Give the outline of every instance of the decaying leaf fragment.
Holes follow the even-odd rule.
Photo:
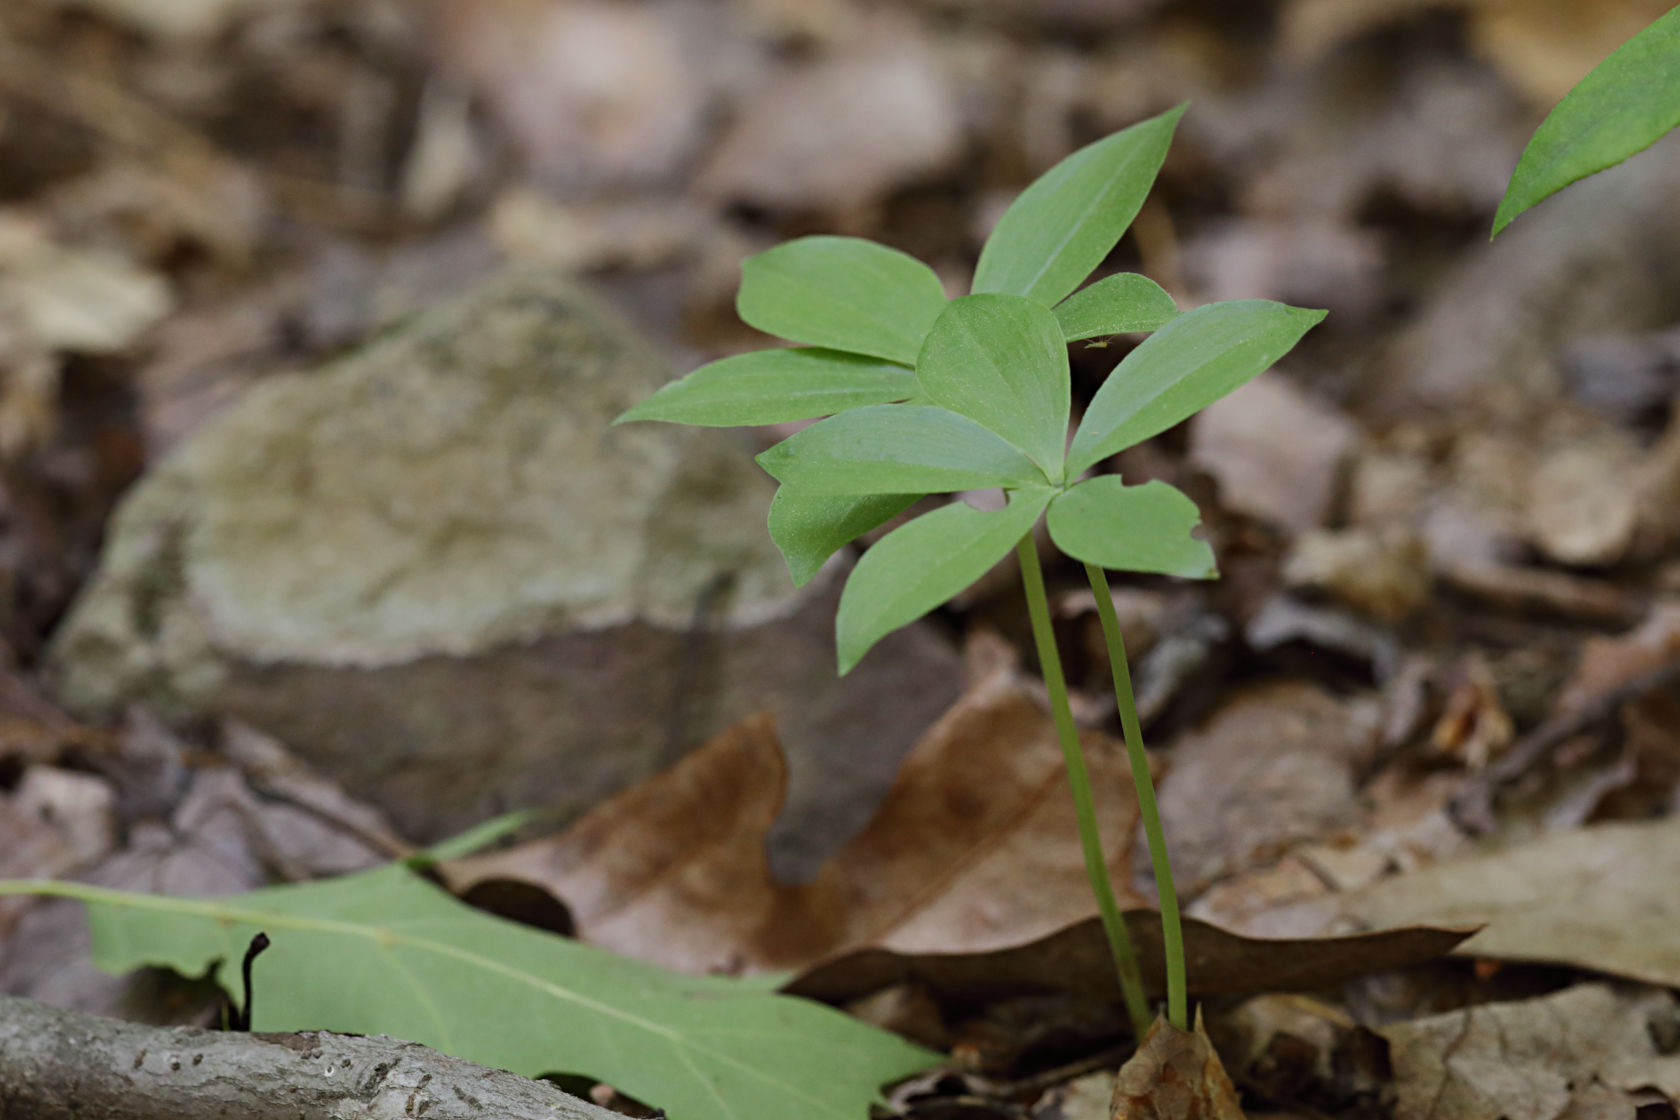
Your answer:
[[[1646,822],[1609,824],[1548,836],[1503,852],[1445,863],[1332,898],[1341,916],[1364,928],[1383,929],[1411,923],[1486,924],[1486,928],[1458,949],[1463,955],[1569,965],[1667,986],[1680,985],[1680,899],[1680,818]]]
[[[1383,1028],[1379,1033],[1389,1042],[1397,1093],[1396,1120],[1552,1120],[1563,1115],[1634,1115],[1633,1091],[1654,1090],[1673,1100],[1680,1096],[1680,1055],[1659,1055],[1647,1025],[1652,1013],[1674,1015],[1674,998],[1665,992],[1627,994],[1602,984],[1578,986],[1540,999],[1481,1006]]]
[[[1122,1067],[1114,1089],[1110,1113],[1112,1120],[1242,1120],[1243,1116],[1235,1089],[1206,1033],[1199,1009],[1194,1031],[1183,1031],[1158,1018],[1139,1049]]]

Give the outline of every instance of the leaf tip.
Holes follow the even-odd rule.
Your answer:
[[[781,444],[777,444],[755,456],[754,461],[768,474],[779,482],[783,480],[777,472],[786,456],[786,452],[781,450]]]
[[[1490,242],[1494,240],[1502,230],[1508,226],[1521,211],[1522,209],[1508,206],[1509,196],[1503,199],[1494,219],[1489,238]]]

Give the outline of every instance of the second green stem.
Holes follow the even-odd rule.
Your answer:
[[[1143,739],[1124,645],[1105,574],[1099,566],[1084,565],[1094,594],[1111,664],[1117,705],[1159,896],[1167,987],[1168,1019],[1179,1030],[1188,1030],[1184,943],[1178,903],[1163,831]]]
[[[1030,532],[1018,543],[1018,553],[1032,630],[1073,796],[1086,873],[1098,906],[1100,918],[1112,952],[1128,1013],[1140,1042],[1153,1019],[1143,989],[1139,963],[1110,883],[1089,779],[1072,714],[1050,618],[1047,595],[1033,537]]]

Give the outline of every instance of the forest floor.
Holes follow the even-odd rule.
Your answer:
[[[1141,578],[1115,584],[1192,940],[1192,990],[1248,1111],[1318,1117],[1673,1116],[1680,1090],[1680,215],[1674,139],[1526,214],[1490,245],[1490,220],[1525,141],[1545,110],[1609,50],[1670,5],[1650,0],[1278,0],[1238,6],[1190,0],[509,0],[203,0],[8,0],[0,9],[0,879],[128,870],[113,886],[207,894],[368,865],[436,837],[404,835],[318,756],[306,775],[259,726],[132,705],[101,721],[57,694],[51,644],[97,567],[121,498],[250,388],[320,367],[511,264],[585,278],[681,369],[762,343],[732,310],[741,258],[801,233],[869,236],[929,261],[954,293],[965,290],[983,236],[1021,186],[1081,143],[1189,100],[1156,192],[1106,267],[1144,271],[1185,305],[1257,296],[1330,311],[1278,369],[1112,464],[1130,481],[1165,478],[1198,499],[1223,577],[1205,585]],[[946,655],[947,711],[901,733],[913,746],[886,797],[847,810],[865,829],[785,882],[763,856],[786,791],[776,731],[752,711],[723,712],[680,763],[599,801],[561,830],[445,866],[441,879],[463,898],[683,972],[790,972],[789,990],[826,1000],[949,1056],[944,1069],[891,1090],[897,1116],[1103,1118],[1130,1039],[1082,877],[1014,570],[999,569],[922,628]],[[1123,896],[1141,915],[1155,897],[1119,750],[1095,604],[1071,564],[1047,572]],[[45,903],[0,899],[0,990],[151,1020],[204,1016],[203,1005],[98,977]],[[1074,347],[1076,407],[1131,343]]]

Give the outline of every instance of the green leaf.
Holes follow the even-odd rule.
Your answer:
[[[701,426],[731,426],[773,424],[825,416],[860,406],[904,400],[917,390],[914,372],[904,366],[857,354],[815,348],[765,349],[714,361],[665,386],[618,417],[614,424],[642,420],[664,421]]]
[[[743,321],[762,331],[809,345],[869,355],[913,366],[925,337],[946,302],[943,286],[930,268],[906,254],[860,238],[817,236],[795,239],[743,261],[737,310]]]
[[[1056,306],[1055,313],[1066,341],[1071,342],[1094,337],[1125,333],[1155,331],[1176,317],[1179,311],[1171,296],[1155,282],[1140,274],[1120,273],[1105,278],[1073,294]]]
[[[984,513],[958,501],[910,521],[882,538],[865,553],[848,579],[838,609],[836,628],[840,674],[848,673],[879,639],[935,609],[989,570],[1030,529],[1056,492],[1039,487],[1013,492],[1005,510]]]
[[[1051,307],[1074,290],[1110,252],[1141,207],[1164,160],[1175,127],[1186,106],[1181,105],[1073,152],[1028,186],[1003,215],[981,251],[972,291],[1021,295]]]
[[[1165,482],[1153,481],[1137,486],[1125,486],[1118,475],[1105,475],[1085,480],[1058,495],[1048,508],[1047,523],[1052,539],[1063,552],[1076,559],[1111,570],[1156,573],[1196,579],[1216,578],[1217,570],[1211,545],[1190,535],[1200,523],[1200,511],[1191,499]]]
[[[785,559],[795,587],[802,586],[813,578],[832,554],[864,533],[880,526],[912,505],[920,494],[849,495],[809,494],[783,486],[778,489],[770,507],[768,521],[770,535]]]
[[[1496,235],[1518,214],[1574,182],[1613,165],[1642,150],[1680,123],[1680,7],[1676,7],[1628,40],[1580,81],[1542,122],[1521,157],[1496,214],[1492,233]]]
[[[1018,450],[971,419],[935,406],[879,405],[850,410],[812,425],[759,455],[757,461],[772,477],[807,494],[921,494],[977,488],[1042,484],[1046,481],[1039,469]]]
[[[1292,348],[1304,333],[1324,317],[1325,311],[1301,309],[1263,299],[1214,303],[1176,317],[1130,352],[1098,389],[1069,448],[1067,475],[1073,477],[1103,458],[1168,429],[1263,372]]]
[[[1059,480],[1067,435],[1071,393],[1066,343],[1055,314],[1041,304],[1016,296],[987,294],[964,297],[949,303],[930,331],[918,361],[916,377],[924,395],[936,404],[974,420],[1027,454],[1053,482]]]
[[[586,1074],[666,1109],[675,1120],[756,1120],[773,1115],[863,1120],[880,1084],[937,1062],[937,1056],[818,1004],[769,994],[722,978],[682,976],[475,911],[394,864],[368,873],[211,900],[135,894],[70,883],[0,883],[0,893],[52,893],[86,902],[96,965],[113,973],[153,964],[196,976],[220,959],[219,982],[233,995],[239,982],[237,964],[254,934],[266,931],[273,945],[255,964],[253,1029],[266,1032],[314,1029],[403,1037],[479,1063],[532,1077],[554,1071]]]

